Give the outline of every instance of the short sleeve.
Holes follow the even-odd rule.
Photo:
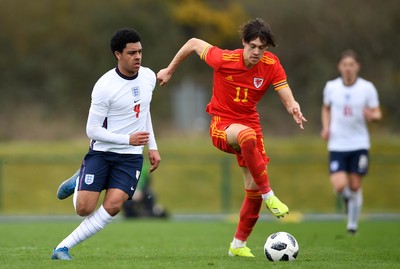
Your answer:
[[[331,103],[330,98],[329,81],[325,86],[323,90],[323,104],[326,106],[330,106]]]
[[[222,64],[222,56],[223,50],[217,47],[213,46],[209,46],[207,47],[206,47],[200,56],[200,58],[206,62],[209,66],[216,70],[218,70]]]

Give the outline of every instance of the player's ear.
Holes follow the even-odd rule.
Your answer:
[[[243,48],[246,44],[246,43],[244,39],[242,37],[242,42]]]
[[[118,51],[114,51],[114,56],[119,60],[121,57],[121,53]]]

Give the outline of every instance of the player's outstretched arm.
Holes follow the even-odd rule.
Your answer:
[[[291,90],[290,87],[286,87],[279,89],[278,92],[282,101],[288,112],[288,113],[292,115],[294,120],[298,124],[301,129],[304,129],[303,124],[303,122],[307,122],[306,118],[303,115],[300,109],[300,105],[298,103],[294,98]]]
[[[200,39],[196,38],[191,38],[184,44],[174,57],[168,66],[168,67],[161,70],[157,73],[157,80],[159,81],[160,85],[161,86],[165,85],[170,79],[175,71],[182,62],[190,55],[194,52],[198,54],[199,56],[203,51],[203,50],[209,46],[210,46],[210,44]]]
[[[330,107],[325,105],[323,105],[321,111],[321,119],[322,125],[321,136],[324,140],[328,140],[329,138],[329,132],[330,118],[331,116],[330,111]]]

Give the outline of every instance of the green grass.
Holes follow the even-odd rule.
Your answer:
[[[236,227],[235,223],[227,221],[190,221],[126,220],[120,219],[116,220],[99,233],[71,250],[73,261],[54,261],[50,259],[52,248],[73,230],[80,221],[11,221],[0,223],[0,268],[38,268],[42,269],[53,268],[119,268],[227,268],[231,269],[240,268],[325,268],[355,268],[398,268],[400,261],[400,248],[398,242],[400,236],[399,221],[361,221],[360,232],[355,236],[350,236],[345,233],[345,223],[341,221],[307,221],[299,223],[284,223],[277,221],[259,221],[248,241],[248,245],[256,256],[252,259],[232,258],[227,256],[228,246]],[[275,231],[287,231],[294,235],[298,241],[300,248],[298,259],[293,262],[283,262],[271,263],[263,255],[263,245],[267,236]]]

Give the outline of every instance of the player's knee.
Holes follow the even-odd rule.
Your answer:
[[[112,216],[113,216],[117,215],[120,211],[122,206],[122,203],[118,202],[114,202],[106,201],[108,202],[104,202],[103,205],[104,209]]]
[[[237,137],[238,143],[241,146],[245,144],[248,146],[256,146],[257,142],[256,133],[254,129],[250,128],[247,128],[239,132]]]
[[[345,184],[334,184],[333,186],[333,190],[337,193],[342,193],[345,189],[347,185]]]
[[[355,192],[361,189],[361,185],[359,184],[350,184],[349,187],[350,190],[354,192]]]
[[[83,205],[78,203],[75,208],[78,215],[82,217],[84,217],[88,216],[93,213],[95,208],[88,207],[87,205]]]

